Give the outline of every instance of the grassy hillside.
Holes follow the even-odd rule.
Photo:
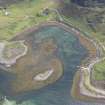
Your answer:
[[[55,3],[51,0],[29,0],[22,2],[18,4],[13,4],[9,6],[6,10],[2,9],[0,11],[0,40],[7,40],[11,38],[17,33],[27,28],[45,21],[53,19],[55,16],[55,14],[54,13],[50,13],[46,15],[47,14],[43,14],[44,9],[47,8],[54,8],[56,7]],[[8,15],[5,14],[8,13]]]

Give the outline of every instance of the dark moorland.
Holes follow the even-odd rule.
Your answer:
[[[10,4],[15,3],[22,1],[25,1],[23,0],[0,0],[0,6],[3,7],[1,6],[6,6]]]

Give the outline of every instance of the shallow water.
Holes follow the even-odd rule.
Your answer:
[[[7,97],[7,98],[16,100],[16,101],[21,104],[18,105],[101,105],[99,104],[93,103],[89,103],[78,101],[73,99],[70,94],[70,90],[72,86],[73,78],[77,69],[77,66],[79,66],[82,59],[83,60],[87,55],[87,50],[82,46],[77,38],[71,33],[67,32],[64,30],[60,28],[56,27],[52,26],[54,27],[46,27],[42,28],[36,32],[31,33],[30,36],[31,37],[33,38],[33,42],[32,44],[35,48],[35,45],[39,42],[44,39],[50,39],[52,38],[57,42],[58,48],[59,46],[57,56],[61,59],[64,65],[64,73],[62,77],[59,80],[52,84],[48,86],[37,91],[33,91],[26,93],[23,94],[19,96],[19,95],[15,97]],[[0,73],[0,82],[4,83],[6,83],[1,80],[7,76],[2,75],[4,74],[2,73]],[[5,75],[7,75],[6,73]]]

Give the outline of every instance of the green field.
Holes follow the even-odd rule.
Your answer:
[[[103,61],[99,63],[95,65],[94,64],[93,77],[96,81],[97,80],[105,80],[105,61]]]
[[[24,30],[25,29],[34,25],[37,25],[41,23],[42,22],[43,22],[54,19],[56,15],[52,12],[47,15],[42,15],[43,10],[46,8],[54,8],[56,7],[55,3],[51,0],[35,0],[27,1],[29,0],[22,2],[21,2],[17,4],[13,4],[9,6],[7,10],[9,13],[9,15],[7,16],[4,14],[6,13],[1,10],[0,11],[0,40],[7,40],[12,38],[15,34]]]

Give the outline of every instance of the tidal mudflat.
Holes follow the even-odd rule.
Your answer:
[[[49,26],[48,24],[37,29],[31,31],[31,32],[24,35],[19,36],[19,35],[12,39],[12,41],[19,40],[25,40],[25,45],[29,46],[28,47],[28,51],[26,55],[18,60],[17,60],[16,64],[11,67],[8,71],[11,75],[7,77],[7,73],[2,72],[4,73],[1,79],[6,77],[9,80],[7,84],[6,78],[3,82],[1,81],[2,86],[1,87],[5,96],[6,94],[8,98],[23,102],[23,103],[27,103],[39,105],[52,105],[52,103],[55,105],[67,105],[79,103],[80,105],[84,105],[83,102],[74,101],[74,100],[70,95],[70,90],[72,85],[73,79],[73,77],[78,67],[81,63],[82,60],[88,55],[88,51],[86,49],[80,42],[80,38],[75,35],[73,33],[55,25],[56,26],[53,25]],[[40,80],[36,80],[36,78],[39,74]],[[43,76],[46,76],[46,74],[48,78],[43,79]],[[52,74],[51,72],[48,70],[53,70]],[[50,77],[48,74],[50,73]]]

